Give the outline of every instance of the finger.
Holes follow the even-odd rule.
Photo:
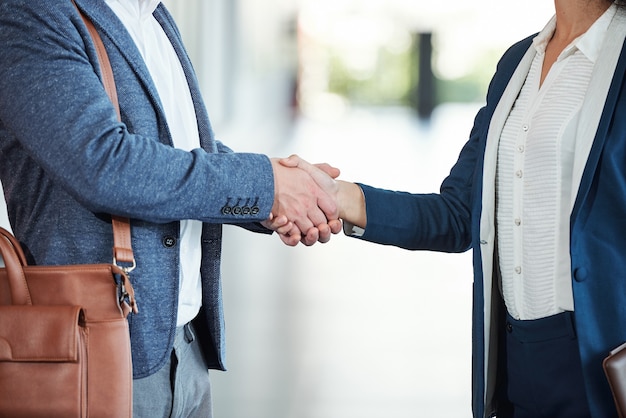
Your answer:
[[[273,214],[271,212],[266,220],[260,222],[265,228],[273,230],[272,225],[273,218]]]
[[[289,225],[290,223],[289,219],[284,215],[280,215],[275,217],[271,213],[270,220],[270,225],[275,229]]]
[[[322,182],[317,184],[332,183],[329,178],[330,176],[321,169],[321,167],[316,167],[316,166],[297,156],[290,156],[288,159],[289,163],[292,164],[296,163],[295,167],[299,168],[303,170],[313,177],[317,181],[321,181]],[[327,163],[326,166],[332,168]]]
[[[325,224],[328,222],[328,216],[325,210],[325,205],[328,206],[328,205],[325,201],[321,206],[319,201],[323,199],[318,198],[317,202],[317,206],[310,207],[307,213],[308,219],[311,223],[311,227],[314,227],[318,225]],[[311,228],[300,228],[300,231],[304,234]]]
[[[308,230],[307,229],[306,235],[302,237],[301,241],[304,245],[308,246],[312,246],[313,245],[318,241],[319,237],[319,230],[315,227],[313,227]]]
[[[317,218],[309,217],[316,226],[329,220],[334,220],[338,219],[338,209],[335,201],[328,192],[331,191],[335,191],[337,187],[336,181],[322,170],[316,167],[296,156],[291,157],[289,157],[292,162],[295,158],[298,162],[297,167],[310,175],[314,182],[316,183],[319,190],[316,194],[318,196],[317,205],[325,215],[326,220],[320,220]],[[300,231],[305,231],[302,227]]]
[[[334,179],[336,179],[340,174],[340,170],[337,168],[330,165],[326,163],[318,163],[313,166],[319,169]]]
[[[328,222],[328,224],[332,233],[333,234],[337,234],[342,231],[343,227],[342,222],[341,220],[332,220]]]
[[[328,224],[317,225],[319,226],[317,228],[319,232],[318,242],[323,243],[327,243],[331,238],[331,230]]]
[[[291,222],[290,223],[292,228],[284,233],[278,233],[284,243],[290,246],[296,246],[302,239],[302,235],[299,229]]]
[[[326,223],[332,220],[339,220],[339,211],[335,200],[326,194],[322,194],[324,195],[319,196],[317,202],[318,208],[322,211],[326,218],[322,222],[318,222],[315,224]],[[311,220],[315,223],[313,219]]]
[[[314,165],[301,158],[298,155],[294,154],[286,158],[280,160],[280,163],[284,166],[294,168],[296,167],[301,169],[308,173],[321,187],[332,187],[334,184],[332,180],[337,177],[340,173],[339,169],[333,167],[326,163],[322,163]]]
[[[276,217],[274,217],[272,213],[267,220],[260,222],[263,226],[271,230],[276,231],[280,233],[287,233],[294,225],[289,221],[287,217],[283,215]]]
[[[303,235],[312,228],[314,227],[316,221],[319,223],[325,222],[323,213],[319,210],[313,211],[305,217],[300,218],[293,221],[295,225],[302,235]],[[320,218],[322,219],[320,222]]]
[[[292,154],[292,155],[286,158],[283,158],[279,160],[280,164],[281,164],[286,167],[290,167],[293,168],[298,167],[299,162],[302,161],[300,157],[296,154]]]
[[[290,246],[294,247],[295,246],[301,241],[300,235],[294,236],[295,235],[279,234],[279,237],[284,244]]]
[[[302,237],[302,234],[300,230],[297,228],[295,224],[291,223],[292,227],[291,228],[286,234],[297,238],[298,242]]]
[[[288,223],[282,226],[275,229],[273,230],[279,234],[292,234],[293,229],[294,230],[298,231],[299,235],[299,231],[292,222],[288,222]]]

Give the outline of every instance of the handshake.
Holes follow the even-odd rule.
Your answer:
[[[296,155],[282,159],[271,159],[274,172],[275,192],[274,204],[269,218],[262,223],[265,227],[275,231],[286,245],[294,246],[301,242],[308,246],[318,242],[324,243],[329,241],[332,234],[338,234],[342,229],[342,218],[365,228],[364,201],[360,188],[356,184],[337,180],[340,170],[327,164],[312,165]]]

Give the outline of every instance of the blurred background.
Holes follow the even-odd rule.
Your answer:
[[[541,29],[552,15],[553,3],[546,0],[507,1],[493,0],[432,2],[424,0],[166,0],[165,4],[176,18],[199,77],[216,135],[234,150],[280,156],[297,153],[311,162],[327,162],[342,169],[342,178],[395,190],[434,193],[457,157],[481,104],[498,59],[510,44]],[[228,225],[224,235],[223,272],[229,372],[211,372],[216,418],[471,418],[471,255],[414,252],[370,244],[338,235],[325,246],[286,248],[277,237],[255,235]],[[8,226],[4,205],[0,202],[0,225]]]

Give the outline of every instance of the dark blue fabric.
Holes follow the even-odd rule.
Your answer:
[[[508,315],[505,326],[506,340],[506,353],[507,397],[513,409],[509,414],[498,413],[498,418],[587,418],[591,416],[587,399],[575,329],[573,312],[565,312],[557,315],[536,320],[518,321]]]

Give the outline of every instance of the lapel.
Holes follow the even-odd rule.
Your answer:
[[[160,116],[165,120],[165,115],[159,97],[158,93],[147,68],[139,51],[136,47],[134,42],[122,23],[104,1],[100,0],[75,0],[76,4],[90,19],[103,37],[103,41],[108,48],[112,43],[118,51],[115,51],[126,60],[140,82],[148,93],[153,106],[157,109]]]
[[[577,186],[572,188],[571,204],[572,208],[572,219],[574,219],[589,192],[592,182],[606,139],[610,123],[613,118],[616,104],[626,71],[626,46],[621,49],[610,47],[614,45],[624,45],[626,34],[626,14],[618,10],[609,27],[604,44],[610,46],[602,49],[594,68],[588,91],[582,106],[576,141],[575,160],[573,171],[573,185]],[[607,96],[592,94],[596,91],[609,91]],[[602,70],[616,68],[612,74]]]
[[[76,4],[92,21],[103,37],[106,47],[114,46],[117,52],[128,64],[147,93],[152,105],[156,110],[161,120],[166,121],[165,113],[155,85],[140,53],[131,37],[122,23],[103,0],[75,0]],[[180,61],[188,83],[197,117],[201,144],[202,148],[215,152],[213,134],[206,111],[204,107],[197,80],[190,61],[181,42],[177,31],[163,5],[161,3],[155,12],[155,16],[172,44]],[[171,146],[171,136],[168,132]]]
[[[485,147],[482,184],[482,207],[480,221],[480,239],[489,243],[495,243],[495,184],[498,142],[503,128],[509,113],[523,85],[536,52],[531,43],[530,46],[519,62],[513,62],[509,65],[516,65],[516,68],[497,104],[490,122]],[[493,248],[483,248],[483,271],[486,276],[491,272]],[[486,282],[485,289],[491,289]]]
[[[480,242],[482,277],[483,276],[481,293],[483,310],[479,313],[482,317],[483,327],[483,381],[478,383],[484,385],[484,392],[482,401],[489,406],[494,393],[495,372],[494,363],[490,360],[494,354],[491,336],[491,323],[497,292],[493,292],[494,286],[493,268],[494,264],[496,234],[495,225],[495,183],[498,141],[508,115],[522,87],[535,54],[535,50],[531,43],[519,62],[514,58],[507,64],[516,68],[497,104],[491,119],[486,140],[483,168],[482,200],[480,220]]]
[[[479,195],[480,206],[475,208],[476,212],[480,212],[479,234],[481,241],[488,240],[494,228],[493,213],[495,209],[495,183],[497,156],[497,147],[500,135],[509,112],[513,105],[522,87],[536,51],[532,46],[533,35],[520,42],[509,49],[498,64],[498,69],[490,84],[487,96],[487,104],[484,109],[487,113],[486,121],[487,127],[481,128],[484,144],[479,163],[480,175],[477,180]]]
[[[157,8],[155,12],[155,17],[162,27],[166,35],[172,44],[181,64],[187,80],[195,111],[198,124],[198,129],[202,148],[208,151],[217,152],[214,141],[214,137],[207,112],[204,103],[197,78],[190,59],[182,43],[177,29],[169,13],[161,3]]]

